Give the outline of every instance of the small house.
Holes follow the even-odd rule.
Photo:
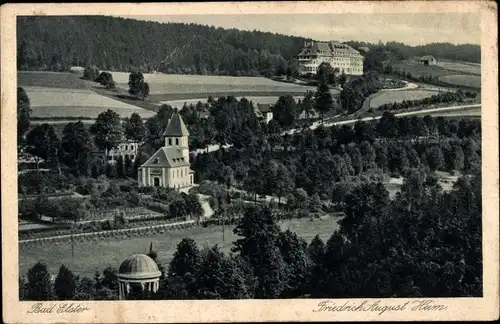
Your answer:
[[[436,60],[433,56],[429,56],[423,56],[420,60],[420,62],[424,65],[434,65],[438,62]]]

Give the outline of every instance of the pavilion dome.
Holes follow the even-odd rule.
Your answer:
[[[150,279],[161,277],[161,273],[156,263],[153,259],[148,256],[144,254],[134,254],[128,258],[123,261],[120,266],[118,272],[117,277],[121,279],[137,280]]]

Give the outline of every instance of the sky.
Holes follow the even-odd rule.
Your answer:
[[[128,16],[123,18],[129,18],[162,22],[170,22],[193,23],[225,28],[234,28],[242,30],[255,30],[311,38],[318,41],[327,41],[332,40],[343,41],[354,40],[374,43],[392,41],[402,42],[409,45],[420,45],[438,42],[448,42],[456,44],[481,44],[480,15],[473,13],[459,13],[377,14],[372,14],[305,14],[231,15],[174,15],[152,16]]]

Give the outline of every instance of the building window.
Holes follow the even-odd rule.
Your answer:
[[[176,142],[177,147],[179,144],[179,140],[177,137],[176,140],[175,139]]]
[[[160,179],[157,177],[155,177],[154,180],[154,185],[155,187],[159,187],[160,185]]]
[[[172,144],[172,140],[170,137],[168,140],[168,145],[171,146]]]
[[[131,160],[134,160],[135,159],[135,155],[131,155]]]
[[[179,170],[177,170],[177,177],[179,177]]]

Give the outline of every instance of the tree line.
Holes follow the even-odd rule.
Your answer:
[[[461,103],[468,99],[473,99],[477,97],[477,92],[471,91],[464,91],[460,89],[456,92],[447,92],[441,93],[441,92],[426,98],[418,100],[404,100],[401,102],[386,103],[376,108],[383,111],[406,109],[407,108],[419,106],[454,102]]]
[[[353,41],[348,41],[347,44],[353,48],[366,47],[370,48],[370,52],[377,52],[383,55],[382,60],[389,59],[397,59],[402,60],[414,57],[419,57],[427,55],[431,55],[439,58],[451,60],[462,61],[477,63],[481,63],[481,49],[480,45],[474,44],[454,44],[441,42],[422,45],[411,46],[400,42],[372,43]]]
[[[275,211],[265,206],[249,205],[232,231],[240,238],[233,242],[230,255],[223,254],[217,245],[200,249],[192,238],[183,238],[166,270],[154,251],[149,254],[157,263],[161,272],[159,292],[152,294],[133,292],[129,299],[210,299],[339,298],[482,297],[481,194],[480,173],[460,178],[450,192],[443,192],[434,178],[414,170],[405,182],[400,193],[391,201],[382,183],[361,184],[346,196],[345,217],[339,220],[339,228],[325,241],[317,235],[309,243],[291,230],[282,230],[278,224]],[[116,269],[107,268],[103,277],[96,273],[94,280],[85,277],[77,279],[66,267],[61,266],[58,275],[52,283],[45,264],[39,262],[29,270],[27,280],[20,278],[20,300],[117,299]]]

